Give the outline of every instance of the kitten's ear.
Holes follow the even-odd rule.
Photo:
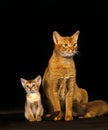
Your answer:
[[[74,38],[75,41],[77,41],[80,33],[79,29],[78,31],[77,31],[70,37]]]
[[[54,31],[53,34],[53,40],[55,44],[58,44],[61,37],[59,33],[56,31]]]
[[[41,76],[39,74],[35,79],[38,85],[39,87],[41,83]]]
[[[27,81],[26,79],[22,78],[20,78],[21,83],[23,87],[24,87]]]

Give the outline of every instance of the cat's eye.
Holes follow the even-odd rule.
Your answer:
[[[29,85],[26,85],[27,88],[29,88]]]
[[[35,84],[32,84],[32,87],[35,87]]]
[[[63,46],[66,47],[69,45],[66,43],[64,43]]]
[[[77,46],[77,43],[75,43],[72,45],[73,47]]]

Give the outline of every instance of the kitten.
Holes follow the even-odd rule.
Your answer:
[[[30,121],[41,121],[42,119],[43,113],[44,111],[43,106],[41,100],[41,96],[39,90],[41,83],[41,77],[39,74],[35,79],[29,80],[23,79],[25,78],[20,78],[20,80],[22,84],[22,85],[26,92],[26,96],[25,109],[25,118]]]
[[[57,113],[59,114],[54,117],[54,120],[61,120],[64,115],[65,120],[68,121],[73,119],[72,114],[72,109],[73,101],[81,102],[86,103],[88,102],[88,94],[86,90],[77,86],[76,79],[76,71],[75,64],[73,58],[74,55],[78,53],[77,48],[78,50],[78,46],[77,42],[80,31],[76,31],[72,36],[62,36],[56,31],[54,31],[53,34],[53,38],[54,46],[53,53],[50,59],[49,60],[48,65],[44,73],[43,78],[42,84],[45,95],[47,99],[46,98],[47,103],[46,104],[48,107],[48,111],[49,115],[53,113]]]
[[[76,111],[77,114],[73,116],[76,116],[80,118],[91,118],[99,116],[101,116],[108,113],[108,103],[106,101],[102,100],[93,100],[95,101],[91,101],[86,104],[80,104],[80,105],[76,103],[75,102],[73,106],[75,106],[73,108],[75,113]]]

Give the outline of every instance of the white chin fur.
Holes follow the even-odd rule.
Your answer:
[[[72,54],[60,54],[64,57],[72,57],[76,54],[74,53],[70,53]]]
[[[36,101],[40,100],[40,95],[39,95],[35,93],[31,94],[27,97],[27,99],[28,101],[32,103]]]

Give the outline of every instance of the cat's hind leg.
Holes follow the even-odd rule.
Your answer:
[[[96,117],[96,113],[92,111],[87,112],[84,116],[79,116],[79,118],[91,118]]]
[[[79,88],[81,96],[81,100],[80,98],[81,101],[79,102],[84,103],[88,103],[88,92],[85,90],[87,89]]]

